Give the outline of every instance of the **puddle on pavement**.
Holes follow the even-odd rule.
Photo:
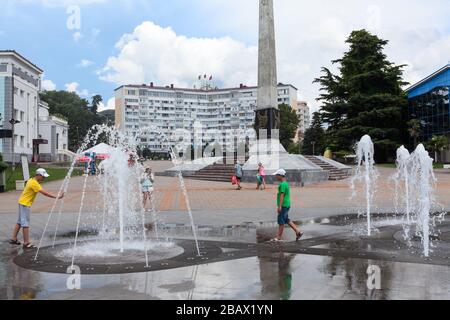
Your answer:
[[[81,275],[81,290],[77,291],[68,290],[66,284],[69,275],[39,272],[23,269],[12,263],[12,259],[18,251],[3,242],[0,246],[0,299],[157,299],[193,300],[212,299],[273,299],[277,300],[300,299],[450,299],[450,268],[445,266],[368,260],[364,258],[343,258],[328,256],[317,256],[300,254],[259,252],[253,257],[153,272],[115,275]],[[272,237],[277,228],[276,223],[246,223],[241,225],[218,228],[205,226],[198,227],[198,236],[203,239],[253,243],[263,242]],[[306,233],[306,239],[337,234],[350,234],[360,223],[356,223],[355,215],[296,222]],[[356,240],[321,244],[312,247],[326,249],[375,250],[375,248]],[[192,238],[192,230],[188,226],[167,224],[159,230],[166,238]],[[380,266],[382,274],[382,290],[367,290],[367,268],[372,265]],[[392,217],[379,216],[374,219],[380,226],[394,224]],[[288,241],[294,237],[293,233],[286,229]]]

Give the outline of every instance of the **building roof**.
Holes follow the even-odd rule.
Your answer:
[[[114,92],[122,88],[127,87],[139,89],[151,89],[160,90],[179,91],[183,91],[199,93],[207,93],[222,92],[240,90],[257,89],[257,86],[247,86],[243,85],[239,87],[229,88],[212,89],[208,90],[200,89],[188,88],[184,88],[172,86],[154,86],[145,84],[139,85],[134,85],[131,84],[127,85],[123,85],[115,89]],[[289,86],[297,90],[298,90],[294,85],[288,84],[279,83],[277,87]]]
[[[0,55],[5,54],[10,54],[14,55],[25,63],[27,64],[31,67],[37,70],[38,72],[43,73],[44,71],[36,65],[20,54],[14,50],[0,50]]]
[[[410,97],[419,95],[427,92],[431,90],[440,85],[450,85],[450,63],[418,82],[414,84],[408,88],[406,90]]]

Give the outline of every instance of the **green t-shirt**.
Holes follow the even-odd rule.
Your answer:
[[[277,202],[277,206],[281,205],[280,204],[280,202],[281,194],[285,193],[284,194],[284,200],[282,205],[282,207],[287,208],[288,208],[291,206],[290,195],[290,187],[287,181],[282,181],[284,182],[281,182],[278,188]]]

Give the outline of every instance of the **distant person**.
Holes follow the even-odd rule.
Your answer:
[[[266,176],[265,169],[262,163],[259,163],[258,165],[257,184],[257,190],[265,190],[266,188]]]
[[[271,240],[273,242],[281,242],[284,231],[286,225],[289,225],[296,234],[296,241],[299,241],[303,234],[297,227],[289,218],[289,213],[291,206],[290,192],[290,188],[289,184],[286,179],[286,171],[282,168],[275,173],[276,178],[280,183],[278,188],[277,203],[278,222],[279,228],[277,237]]]
[[[243,175],[243,170],[242,165],[238,162],[235,166],[235,175],[237,180],[237,184],[238,186],[237,190],[241,190],[242,189],[241,184],[242,179]]]
[[[49,176],[45,169],[38,169],[35,176],[28,181],[19,199],[19,208],[18,219],[17,223],[14,228],[13,235],[10,241],[10,244],[15,245],[22,245],[18,240],[18,235],[21,228],[23,231],[23,241],[24,239],[23,248],[26,249],[37,249],[30,241],[29,234],[30,222],[30,218],[31,208],[38,193],[40,193],[47,197],[55,199],[62,199],[65,195],[56,196],[43,190],[41,183]]]
[[[154,181],[154,176],[151,169],[147,168],[141,179],[141,189],[143,196],[143,207],[145,211],[145,209],[148,201],[150,202],[150,205],[154,205],[152,204],[153,198],[153,193],[154,189],[153,185]]]

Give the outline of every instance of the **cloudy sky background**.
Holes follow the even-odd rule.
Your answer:
[[[241,84],[256,85],[257,69],[258,0],[189,0],[0,0],[2,15],[0,22],[0,48],[17,50],[45,70],[44,88],[74,91],[86,98],[99,93],[105,98],[105,108],[113,108],[114,89],[121,84],[154,82],[159,85],[193,86],[200,74],[213,75],[215,84],[221,87],[233,87]],[[275,0],[275,4],[279,82],[290,83],[299,88],[299,98],[307,100],[315,111],[320,105],[315,101],[319,88],[311,82],[319,75],[322,66],[331,67],[330,61],[340,57],[346,49],[345,39],[353,29],[365,28],[391,42],[386,49],[389,59],[399,64],[408,64],[405,75],[407,81],[414,83],[450,61],[450,7],[447,0],[371,0],[317,0],[313,2],[304,0]],[[71,5],[80,6],[81,22],[79,29],[68,28],[67,23],[71,15],[66,12]]]

